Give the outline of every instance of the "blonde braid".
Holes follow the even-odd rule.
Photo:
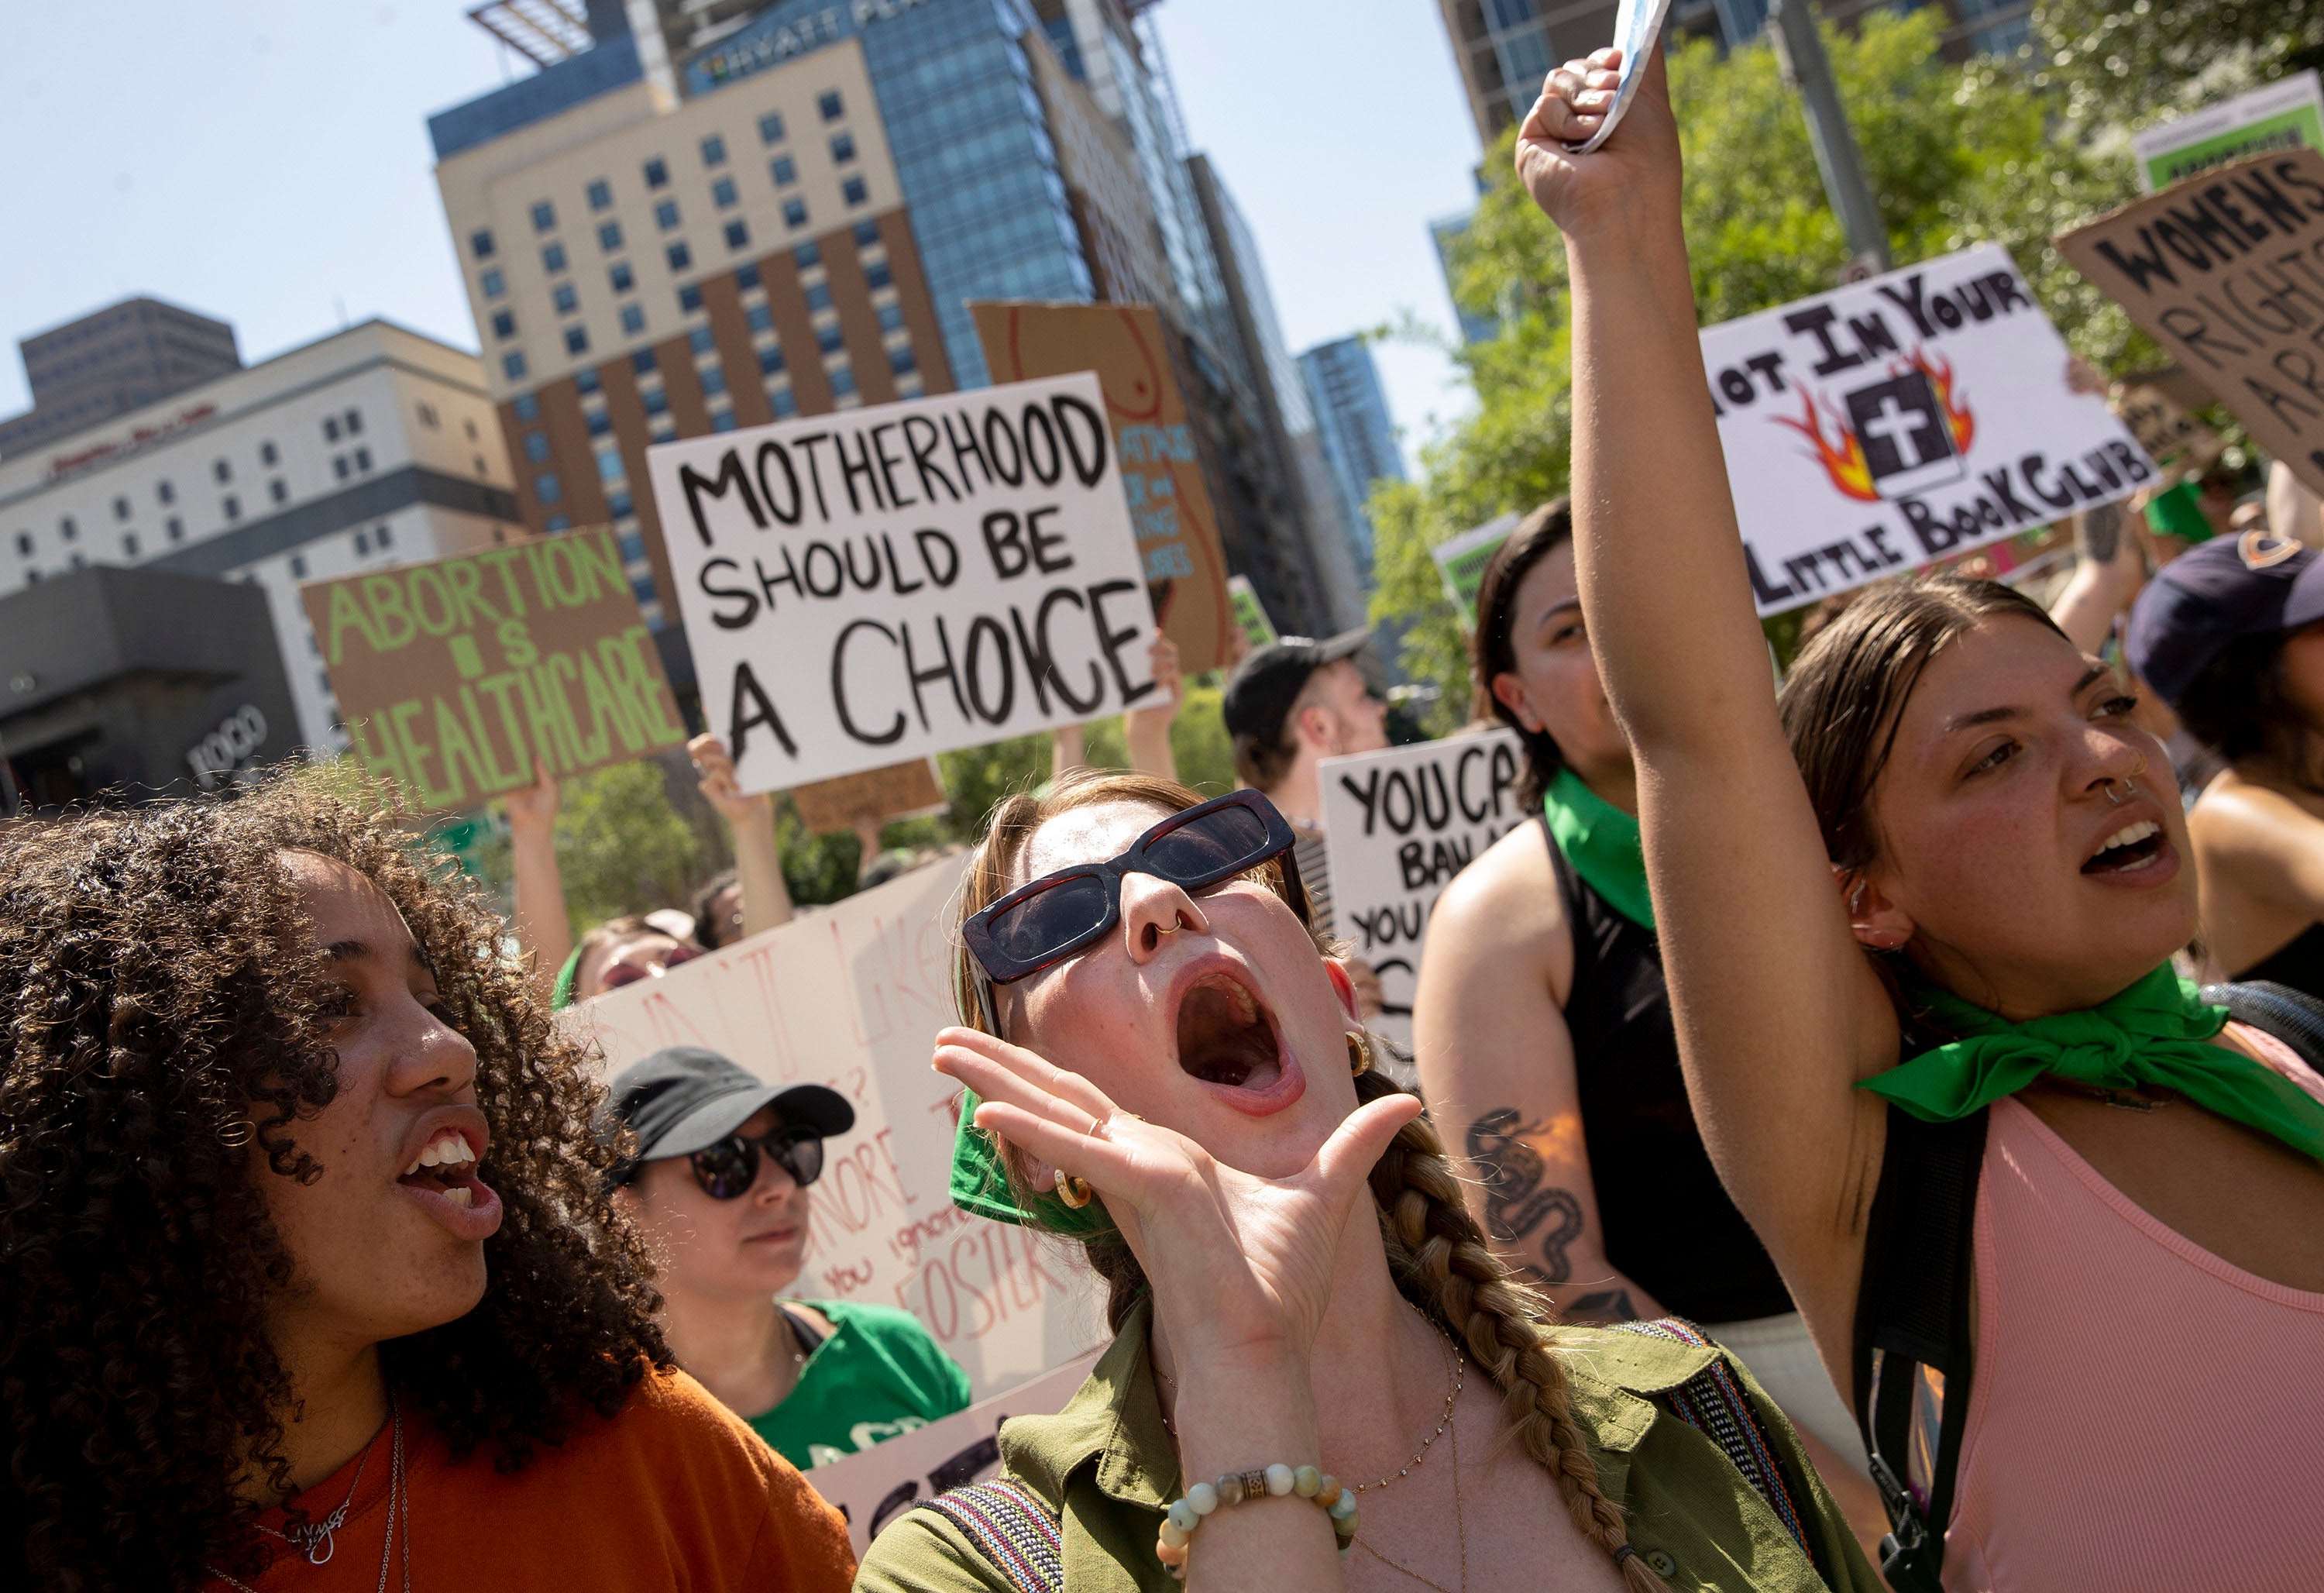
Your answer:
[[[1426,1314],[1442,1320],[1504,1394],[1503,1409],[1514,1438],[1555,1480],[1577,1530],[1614,1558],[1633,1593],[1660,1593],[1665,1585],[1629,1544],[1623,1514],[1601,1491],[1587,1440],[1572,1416],[1564,1372],[1545,1333],[1551,1308],[1517,1281],[1489,1248],[1462,1198],[1453,1167],[1433,1127],[1424,1116],[1402,1129],[1370,1173],[1391,1265],[1401,1289]],[[1374,1074],[1358,1079],[1360,1097],[1374,1099],[1396,1088]]]

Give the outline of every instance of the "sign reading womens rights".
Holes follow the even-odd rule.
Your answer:
[[[2055,239],[2061,252],[2243,422],[2254,442],[2287,465],[2311,490],[2324,491],[2324,153],[2304,147],[2261,157],[2193,178]]]
[[[744,792],[779,790],[1125,710],[1155,692],[1148,654],[1155,627],[1096,377],[1085,373],[795,420],[650,448],[648,470],[710,727],[724,737]]]
[[[2098,392],[2080,392],[2070,378],[2070,354],[2004,248],[1984,245],[1704,329],[1701,340],[1755,597],[1762,616],[1784,610],[2125,497],[2156,480],[2156,469]]]
[[[1384,1013],[1370,1026],[1406,1045],[1411,1042],[1411,1011],[1431,909],[1446,883],[1501,836],[1534,815],[1516,795],[1523,755],[1514,732],[1497,730],[1323,761],[1317,767],[1335,922],[1358,958],[1370,965],[1381,982]]]
[[[687,733],[610,530],[598,529],[521,542],[473,553],[304,585],[300,593],[355,751],[371,774],[392,780],[423,810],[460,810],[535,782],[537,760],[559,779],[684,744]]]
[[[771,1084],[823,1083],[847,1098],[858,1116],[853,1131],[827,1141],[824,1172],[813,1188],[805,1268],[789,1292],[803,1298],[863,1301],[910,1311],[969,1375],[981,1400],[1069,1360],[1103,1336],[1089,1279],[1057,1246],[1022,1229],[973,1217],[951,1205],[947,1189],[957,1086],[929,1068],[935,1033],[953,1022],[951,907],[966,860],[937,862],[787,924],[570,1009],[566,1020],[594,1034],[610,1075],[665,1045],[700,1045],[722,1053]],[[862,1447],[888,1434],[865,1433]]]

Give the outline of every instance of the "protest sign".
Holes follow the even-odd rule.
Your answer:
[[[2129,495],[2155,479],[2155,469],[2099,395],[2070,385],[2068,352],[2003,248],[1987,244],[1704,329],[1702,346],[1758,612],[1775,614]]]
[[[1459,613],[1463,627],[1473,630],[1476,618],[1476,602],[1484,570],[1520,522],[1521,516],[1512,512],[1435,545],[1431,551],[1448,599]]]
[[[1492,842],[1533,815],[1516,797],[1523,757],[1515,733],[1499,730],[1323,761],[1317,769],[1335,924],[1380,978],[1385,1012],[1370,1026],[1408,1046],[1412,1005],[1430,911],[1445,884]]]
[[[2152,193],[2190,177],[2261,154],[2300,147],[2324,150],[2324,85],[2312,69],[2265,87],[2133,134],[2132,144],[2143,191]]]
[[[944,811],[949,806],[933,760],[921,758],[794,788],[791,793],[802,826],[813,834],[849,830],[859,817],[867,816],[885,820],[920,817]]]
[[[2067,259],[2241,420],[2254,442],[2287,465],[2313,489],[2324,490],[2324,288],[2315,258],[2324,246],[2324,153],[2302,148],[2261,157],[2198,177],[2056,238]]]
[[[1237,575],[1229,578],[1228,588],[1234,617],[1250,648],[1255,649],[1270,644],[1278,639],[1278,634],[1255,589],[1246,576]]]
[[[2143,383],[2127,387],[2116,402],[2116,411],[2139,444],[2156,464],[2169,469],[2182,459],[2195,467],[2208,465],[2224,450],[2224,440],[2212,429],[2190,414],[2155,384]]]
[[[1226,589],[1227,569],[1218,526],[1182,394],[1172,374],[1166,330],[1155,310],[1148,305],[973,302],[969,306],[993,381],[1016,381],[1085,371],[1094,372],[1102,388],[1141,563],[1159,625],[1179,648],[1182,669],[1190,676],[1226,666],[1230,661],[1228,631],[1234,619]]]
[[[803,1298],[867,1301],[909,1310],[968,1375],[980,1399],[1076,1356],[1099,1338],[1102,1318],[1087,1280],[1055,1245],[1019,1228],[973,1217],[952,1205],[946,1190],[957,1087],[929,1067],[935,1033],[955,1019],[951,985],[952,903],[966,859],[935,863],[828,908],[572,1008],[570,1020],[595,1037],[609,1074],[666,1045],[696,1044],[723,1053],[767,1081],[825,1083],[846,1097],[858,1115],[853,1130],[828,1142],[823,1175],[814,1186],[805,1268],[792,1292]]]
[[[1148,655],[1155,628],[1096,378],[1086,373],[794,420],[654,446],[647,461],[709,726],[724,737],[745,792],[785,788],[1124,711],[1155,691]]]
[[[536,782],[536,760],[558,780],[684,744],[687,733],[610,530],[597,529],[525,541],[461,555],[303,585],[300,593],[354,750],[372,775],[393,781],[422,810],[459,810]]]
[[[819,1460],[807,1474],[811,1487],[846,1517],[852,1546],[859,1561],[883,1527],[917,1504],[949,1489],[993,1477],[1000,1472],[999,1429],[1010,1417],[1055,1414],[1069,1403],[1088,1375],[1101,1350],[1094,1350],[951,1415],[827,1461]]]

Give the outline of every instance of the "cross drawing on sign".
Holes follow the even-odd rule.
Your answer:
[[[1873,487],[1885,498],[1911,495],[1963,477],[1967,472],[1947,417],[1926,372],[1912,369],[1847,394],[1845,401],[1850,424],[1858,439]]]

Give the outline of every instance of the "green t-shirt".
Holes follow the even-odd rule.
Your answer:
[[[765,1442],[802,1471],[835,1461],[967,1407],[972,1389],[966,1374],[945,1354],[918,1320],[901,1310],[831,1301],[798,1301],[830,1320],[834,1330],[810,1354],[791,1393],[776,1407],[748,1421]]]

